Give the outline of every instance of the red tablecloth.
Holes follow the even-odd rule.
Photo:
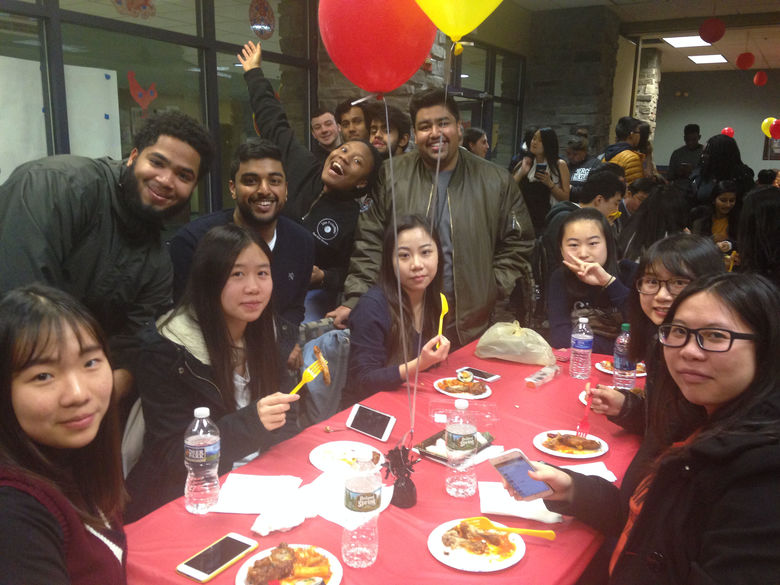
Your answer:
[[[408,510],[390,506],[379,518],[380,547],[377,562],[370,568],[356,570],[344,565],[344,584],[394,584],[489,583],[573,584],[601,544],[601,535],[578,521],[567,517],[562,524],[548,525],[503,515],[493,518],[510,526],[555,529],[558,538],[553,542],[525,536],[527,550],[524,558],[513,567],[494,573],[480,574],[466,573],[444,566],[433,558],[427,548],[427,538],[432,529],[450,519],[480,515],[478,495],[464,499],[451,498],[444,490],[444,465],[426,460],[417,464],[412,477],[418,491],[418,503]],[[491,431],[498,446],[521,448],[529,457],[562,465],[582,462],[545,455],[532,446],[532,438],[540,432],[553,429],[574,429],[584,412],[578,396],[584,387],[583,381],[570,379],[567,366],[558,378],[536,390],[527,388],[524,379],[540,368],[499,360],[483,360],[473,356],[474,343],[451,355],[447,362],[421,375],[417,399],[414,443],[419,442],[444,428],[432,420],[428,406],[453,400],[435,390],[432,384],[437,378],[454,375],[456,367],[469,365],[502,375],[501,379],[490,383],[493,395],[477,402],[492,405],[499,418]],[[128,580],[133,585],[192,583],[175,572],[176,565],[231,530],[258,538],[261,550],[285,542],[320,546],[340,557],[341,527],[316,516],[290,531],[259,538],[249,530],[256,516],[212,513],[202,517],[188,514],[181,498],[126,527],[129,545]],[[333,440],[354,440],[372,444],[384,453],[395,445],[411,427],[406,390],[379,393],[363,402],[368,406],[394,415],[399,419],[387,444],[350,430],[334,434],[324,433],[325,425],[344,427],[347,410],[274,447],[240,471],[266,475],[288,474],[298,476],[307,484],[321,473],[308,462],[309,452],[319,444]],[[597,414],[590,415],[591,433],[609,442],[609,452],[592,461],[601,461],[621,479],[639,444],[639,440]],[[487,461],[475,468],[480,481],[499,481],[499,476]],[[241,561],[211,581],[216,585],[233,584]],[[611,383],[611,377],[593,369],[593,378],[602,383]]]

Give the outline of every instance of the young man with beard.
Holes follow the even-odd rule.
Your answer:
[[[350,270],[345,286],[345,303],[331,313],[338,325],[345,325],[346,318],[358,299],[376,280],[385,229],[393,221],[392,196],[394,190],[397,215],[419,214],[431,218],[440,238],[444,257],[443,287],[448,299],[452,324],[445,334],[454,345],[464,345],[481,335],[489,326],[496,301],[512,293],[517,279],[523,277],[526,287],[530,289],[530,265],[528,261],[533,245],[533,228],[519,188],[506,170],[459,147],[461,132],[458,107],[453,98],[440,89],[432,89],[414,95],[410,103],[410,113],[414,127],[417,149],[393,161],[393,175],[388,162],[383,165],[374,204],[360,219]],[[396,183],[391,186],[391,175]]]
[[[304,303],[314,262],[314,238],[308,231],[294,221],[280,215],[287,200],[287,180],[279,148],[269,140],[253,138],[239,146],[231,163],[229,189],[236,204],[236,208],[218,211],[199,218],[180,228],[169,243],[174,269],[174,298],[178,299],[183,292],[188,278],[194,253],[199,241],[213,227],[234,223],[259,234],[273,252],[271,267],[273,284],[272,301],[280,331],[280,346],[287,365],[292,369],[300,368],[301,354],[296,342],[298,328],[304,317]],[[289,328],[289,335],[284,334]]]
[[[314,142],[311,147],[311,151],[317,158],[320,162],[324,162],[328,155],[341,144],[340,128],[333,113],[323,108],[319,108],[313,112],[311,119],[311,132]]]
[[[259,133],[279,147],[288,179],[288,201],[283,211],[284,215],[297,221],[313,234],[315,241],[315,264],[312,271],[306,303],[305,321],[317,320],[325,316],[326,312],[336,307],[350,259],[358,216],[368,207],[368,201],[364,197],[373,187],[381,162],[380,154],[368,143],[360,141],[349,141],[335,149],[322,164],[296,139],[281,103],[276,99],[272,85],[264,76],[260,67],[262,60],[261,46],[249,41],[237,57],[244,68],[251,106]]]
[[[133,150],[125,161],[64,155],[49,157],[20,165],[0,188],[0,293],[36,280],[63,289],[83,302],[96,317],[108,336],[113,350],[112,365],[122,370],[114,376],[119,393],[129,388],[130,380],[125,374],[129,350],[136,344],[134,333],[155,320],[171,304],[172,272],[170,260],[162,245],[160,234],[165,219],[173,216],[186,205],[199,180],[210,169],[215,147],[207,130],[192,118],[180,112],[167,112],[150,117],[135,137]]]
[[[391,151],[394,157],[403,154],[410,141],[411,129],[411,121],[409,115],[398,108],[388,104],[387,119],[385,115],[385,106],[382,102],[370,104],[367,108],[367,114],[369,122],[369,141],[380,153],[384,159],[388,158]],[[388,133],[387,120],[389,119],[390,130]]]

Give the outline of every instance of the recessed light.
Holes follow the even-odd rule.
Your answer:
[[[722,63],[726,63],[727,61],[723,55],[719,54],[712,54],[710,55],[698,55],[688,56],[688,58],[697,64],[705,64]]]
[[[463,74],[463,73],[459,76],[464,79],[466,78],[469,78],[469,74]]]
[[[683,37],[679,37],[663,38],[664,41],[676,48],[682,48],[704,46],[710,46],[710,43],[707,43],[698,36],[685,36]]]

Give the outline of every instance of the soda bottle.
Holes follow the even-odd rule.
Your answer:
[[[356,460],[345,479],[345,507],[360,514],[359,523],[356,527],[345,527],[342,536],[342,558],[347,565],[354,568],[364,568],[372,565],[376,560],[378,553],[378,516],[381,503],[381,493],[382,485],[379,465],[373,463],[371,449],[356,453]]]
[[[205,514],[215,505],[218,499],[220,487],[218,476],[218,470],[220,454],[220,441],[219,428],[209,419],[210,411],[208,407],[199,407],[194,410],[194,420],[186,431],[184,439],[185,465],[188,471],[184,492],[186,510],[194,514]]]
[[[615,388],[628,390],[633,389],[636,375],[636,363],[630,360],[628,352],[628,348],[630,337],[630,325],[624,322],[621,326],[621,334],[616,338],[614,346],[613,379]]]
[[[456,411],[449,416],[445,432],[445,437],[447,460],[449,467],[445,482],[446,491],[450,495],[456,497],[468,497],[475,494],[477,485],[475,469],[470,465],[472,456],[476,453],[478,446],[476,435],[477,430],[467,413],[468,403],[467,399],[456,399],[455,404]]]
[[[571,339],[570,370],[570,377],[580,379],[589,379],[591,371],[591,356],[594,336],[589,326],[587,317],[580,317],[572,332]]]

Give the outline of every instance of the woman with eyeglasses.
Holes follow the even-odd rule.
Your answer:
[[[609,567],[609,584],[694,584],[776,583],[780,570],[780,507],[777,503],[780,492],[780,360],[776,359],[780,340],[780,312],[777,307],[778,289],[762,276],[727,273],[708,276],[695,281],[678,295],[658,331],[666,368],[660,375],[651,407],[650,425],[664,442],[663,450],[632,493],[601,478],[542,465],[529,476],[548,483],[555,492],[546,499],[550,510],[573,515],[607,535],[619,536]],[[694,430],[682,440],[669,439],[667,429],[695,426]]]

